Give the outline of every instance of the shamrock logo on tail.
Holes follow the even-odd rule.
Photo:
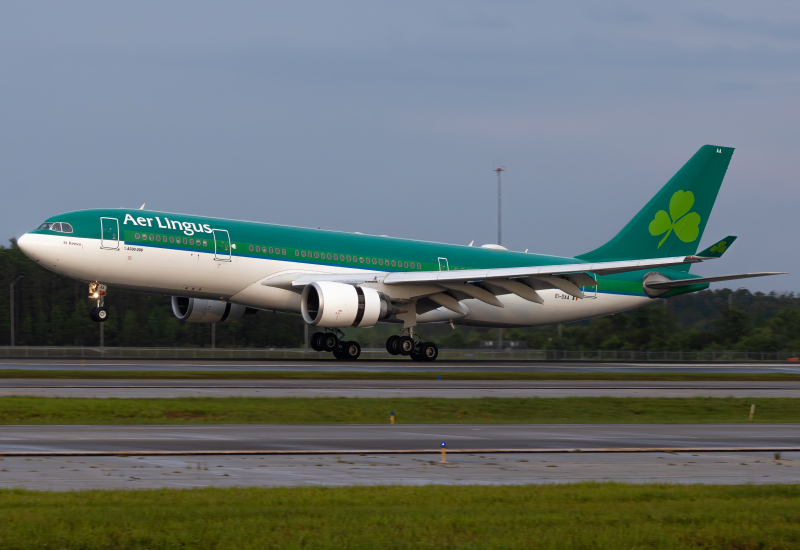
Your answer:
[[[722,241],[710,248],[711,253],[712,252],[716,252],[720,254],[721,254],[725,251],[727,247],[726,245],[726,241]]]
[[[649,231],[654,237],[666,233],[664,237],[658,244],[658,249],[664,243],[673,230],[682,242],[691,242],[697,239],[699,232],[700,215],[695,212],[689,213],[694,203],[694,196],[691,191],[687,192],[680,190],[674,193],[669,203],[669,214],[663,210],[659,210],[649,225]]]

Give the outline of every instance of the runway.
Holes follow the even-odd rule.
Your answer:
[[[184,360],[120,360],[88,359],[84,361],[73,359],[2,359],[0,363],[0,369],[43,370],[130,371],[173,371],[200,372],[239,371],[268,372],[272,371],[359,372],[393,372],[416,373],[449,372],[570,372],[679,373],[781,373],[800,374],[800,364],[783,362],[767,363],[696,363],[624,362],[502,361],[438,361],[434,363],[420,364],[405,359],[387,360],[368,360],[351,362],[323,360],[284,360],[252,361],[232,360],[228,361]]]
[[[0,426],[0,453],[106,452],[111,453],[135,453],[141,451],[201,452],[278,451],[303,452],[307,451],[344,452],[438,451],[443,441],[451,451],[532,450],[570,450],[658,448],[663,449],[731,449],[750,448],[771,449],[800,448],[800,432],[794,424],[621,425],[617,424],[595,425],[387,425],[161,425],[133,426],[129,425],[93,426]]]
[[[449,381],[445,375],[442,380],[393,381],[303,380],[126,380],[0,379],[0,396],[72,397],[77,398],[165,398],[188,397],[308,397],[389,398],[426,397],[433,398],[468,398],[491,397],[499,398],[562,397],[670,397],[677,398],[700,397],[800,397],[800,382],[699,382],[593,381]]]
[[[398,484],[405,485],[505,485],[570,483],[583,481],[645,483],[716,484],[800,484],[800,453],[783,453],[778,461],[773,453],[717,452],[692,453],[606,454],[470,454],[448,455],[448,463],[440,464],[438,456],[427,454],[394,455],[260,456],[147,457],[17,457],[0,459],[0,489],[21,488],[32,490],[71,491],[97,489],[197,488],[202,487],[264,487],[378,485]]]
[[[22,488],[40,490],[63,490],[258,486],[262,487],[301,486],[467,484],[542,484],[587,481],[617,481],[635,483],[706,483],[731,484],[800,483],[800,434],[795,425],[593,425],[544,426],[470,425],[292,426],[242,425],[230,426],[0,426],[0,451],[7,453],[74,452],[108,452],[108,456],[0,456],[0,488]],[[206,449],[211,454],[170,456],[122,455],[133,450],[170,450],[185,453]],[[634,452],[594,453],[592,449],[661,447],[663,452]],[[288,451],[285,455],[226,455],[222,453],[241,450]],[[730,450],[745,446],[779,449],[792,446],[793,451],[754,451]],[[535,452],[493,453],[477,449],[505,448],[530,449]],[[448,445],[447,463],[442,463],[439,452],[442,440]],[[583,452],[553,453],[553,449],[583,449]],[[705,448],[688,452],[670,450],[684,447]],[[324,451],[324,454],[303,455],[303,451]],[[423,452],[399,452],[416,449]]]

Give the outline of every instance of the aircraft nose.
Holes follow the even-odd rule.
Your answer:
[[[34,260],[38,260],[36,248],[36,237],[27,233],[21,236],[17,241],[17,244],[24,254],[30,258]]]

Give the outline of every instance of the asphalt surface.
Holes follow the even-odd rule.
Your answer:
[[[115,425],[107,426],[0,426],[0,453],[27,452],[112,452],[161,451],[184,452],[289,451],[359,452],[382,451],[437,451],[443,441],[450,450],[515,450],[598,449],[672,448],[735,449],[747,447],[760,448],[800,448],[800,430],[794,424],[622,425],[392,425],[176,425],[146,426]]]
[[[722,484],[759,484],[800,483],[800,453],[783,453],[778,461],[773,452],[696,452],[692,453],[538,454],[449,454],[445,465],[436,454],[382,455],[271,456],[131,457],[8,457],[0,459],[0,488],[67,491],[98,489],[136,489],[153,488],[323,486],[403,484],[408,485],[489,485],[569,483],[583,481],[642,483]]]
[[[74,397],[79,398],[164,398],[187,397],[324,397],[379,398],[428,397],[432,398],[523,397],[677,397],[800,397],[800,382],[698,382],[594,381],[448,381],[445,375],[443,380],[393,381],[281,380],[118,380],[0,379],[0,396]]]
[[[297,361],[276,360],[262,361],[251,361],[121,360],[88,359],[84,361],[73,359],[2,359],[0,363],[0,369],[49,370],[130,371],[304,371],[331,372],[614,372],[637,373],[789,373],[800,374],[800,364],[784,362],[768,363],[660,363],[656,362],[636,363],[605,362],[491,361],[444,361],[426,364],[415,363],[410,360],[390,360],[343,362],[323,360]]]

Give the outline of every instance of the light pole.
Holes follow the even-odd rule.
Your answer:
[[[498,231],[497,244],[502,246],[502,227],[501,223],[502,219],[501,202],[501,175],[505,168],[503,167],[499,167],[494,170],[497,174],[498,196]],[[502,350],[503,344],[503,332],[502,328],[498,328],[498,339],[497,346],[498,350]]]
[[[14,290],[15,284],[24,276],[19,276],[10,284],[10,344],[12,347],[15,346],[15,319],[14,296]]]

